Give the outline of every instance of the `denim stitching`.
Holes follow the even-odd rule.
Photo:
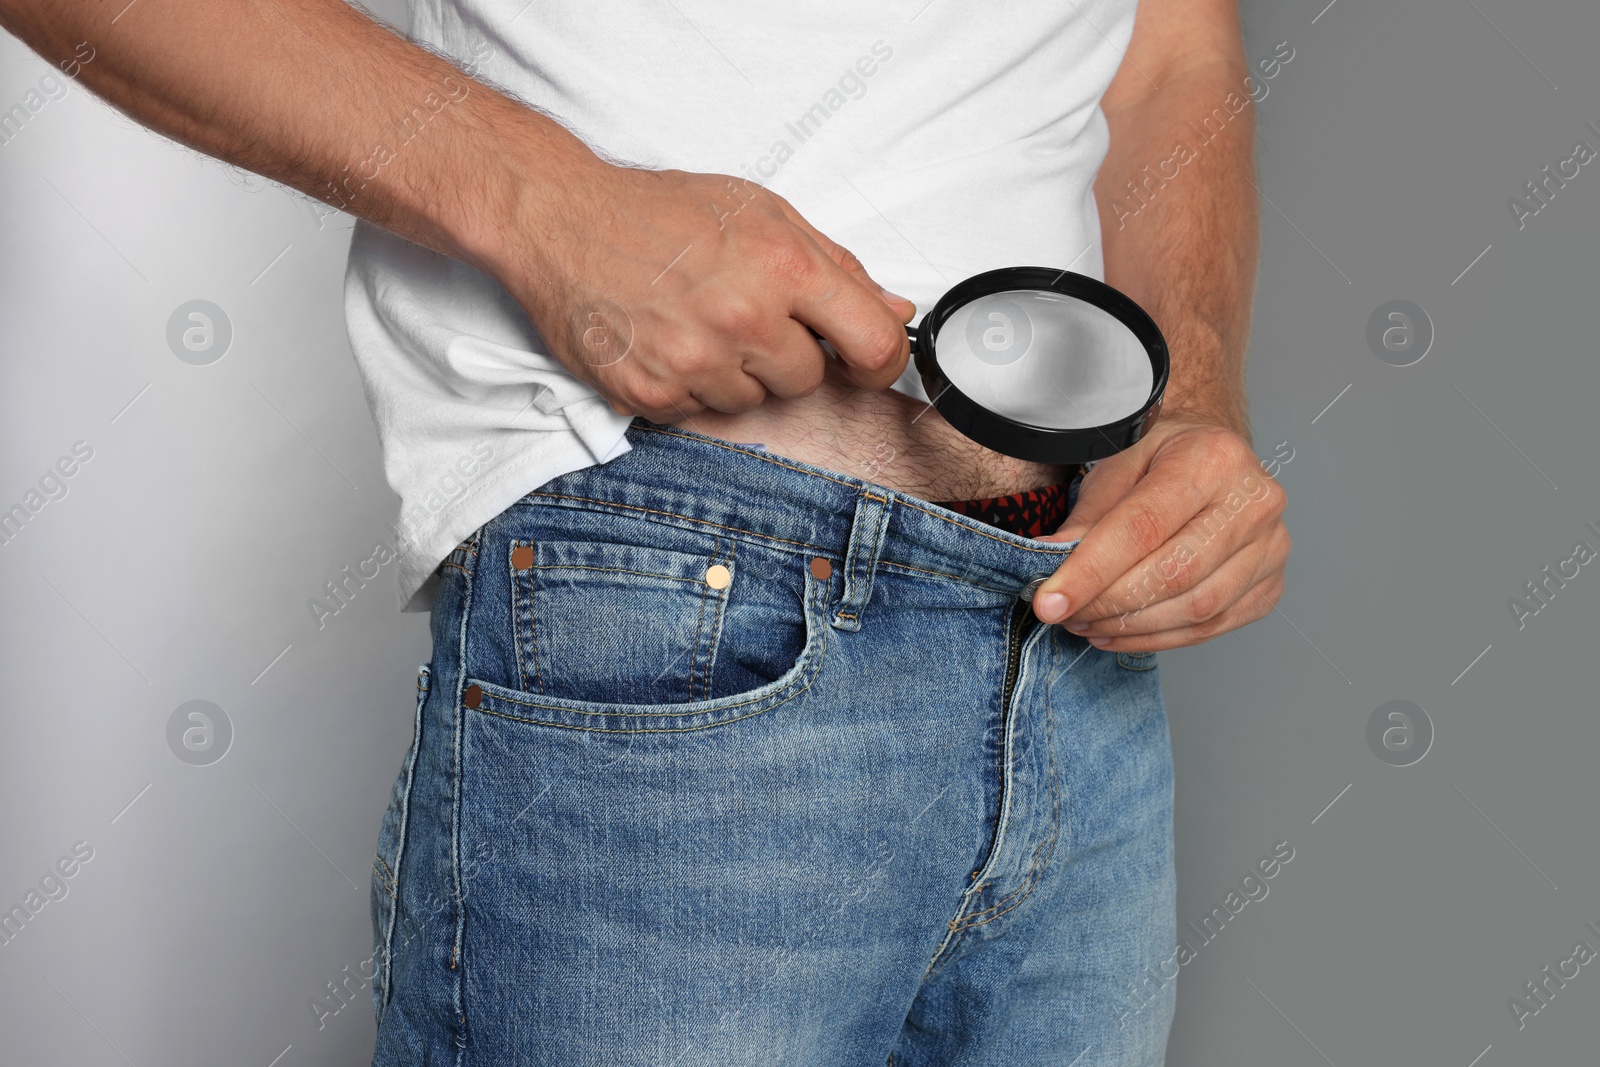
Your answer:
[[[964,922],[961,913],[968,903],[985,889],[989,883],[979,882],[962,893],[956,916],[947,921],[947,935],[924,970],[923,981],[927,981],[951,959],[964,939],[964,931],[970,924]],[[972,872],[973,879],[992,866],[1002,851],[1005,843],[1004,832],[1006,815],[1013,791],[1007,787],[1007,769],[1010,764],[1010,745],[1008,740],[1004,746],[1000,769],[1000,801],[994,838],[978,869]],[[1002,704],[999,710],[1009,739],[1012,723],[1007,714],[1017,699],[1017,690],[1013,690],[1010,703]],[[1002,639],[1009,644],[1014,631],[1013,616],[1008,614]],[[1019,647],[1018,656],[1024,655]]]
[[[1005,594],[1012,597],[1016,596],[1018,589],[1014,586],[1009,588],[986,584],[968,577],[919,567],[886,559],[879,559],[879,568],[888,567],[916,572],[946,579],[986,590]]]
[[[985,924],[1016,908],[1038,885],[1051,857],[1060,829],[1060,798],[1058,793],[1053,741],[1054,717],[1050,686],[1047,681],[1045,689],[1047,762],[1051,801],[1051,831],[1045,842],[1036,848],[1034,858],[1021,886],[986,910],[967,917],[958,929]],[[1015,898],[1015,902],[994,914],[989,914]],[[972,921],[983,915],[989,915],[979,921]]]
[[[374,857],[373,871],[379,878],[383,888],[387,889],[391,901],[396,897],[397,884],[388,867],[381,856]]]
[[[698,726],[625,729],[580,726],[516,715],[482,706],[472,710],[517,722],[590,732],[627,733],[654,732],[687,732],[714,727],[756,716],[776,708],[808,690],[820,674],[828,643],[829,631],[825,618],[812,619],[813,607],[808,594],[808,627],[817,626],[817,646],[803,654],[795,665],[803,669],[790,688],[728,705],[703,714],[721,714],[733,709],[770,701],[767,706],[743,715],[720,719]],[[484,693],[484,699],[501,703],[578,714],[589,714],[597,718],[671,718],[685,715],[680,712],[601,712],[591,713],[504,696]]]
[[[537,626],[533,611],[534,584],[530,567],[525,574],[511,563],[511,588],[513,620],[512,632],[516,653],[520,687],[525,690],[542,690],[537,659]],[[518,539],[511,542],[511,556],[520,547],[533,548],[533,542]],[[523,632],[525,622],[527,631],[525,640]]]
[[[644,727],[628,729],[576,726],[565,723],[513,715],[482,707],[472,710],[521,723],[587,732],[596,732],[626,734],[647,733],[682,733],[714,728],[755,717],[772,710],[800,695],[810,688],[815,679],[814,675],[804,685],[775,699],[771,705],[749,713],[696,726],[678,727]]]
[[[870,599],[875,568],[881,559],[882,547],[891,507],[891,500],[864,490],[862,496],[883,505],[874,516],[870,533],[864,528],[860,532],[865,544],[871,546],[872,558],[863,560],[855,551],[854,536],[846,558],[847,564],[854,559],[854,566],[847,565],[843,590],[861,603],[856,612],[836,611],[835,619],[849,619],[854,623]],[[865,577],[857,577],[863,571]]]
[[[772,535],[664,510],[569,494],[542,493],[537,491],[527,494],[521,499],[536,498],[573,500],[602,505],[606,507],[666,516],[694,524],[742,533],[762,540],[792,545],[812,551],[824,551],[823,547],[806,542],[777,537]]]
[[[402,868],[406,849],[411,801],[416,783],[416,766],[422,743],[424,705],[432,686],[432,668],[427,662],[418,668],[412,738],[403,767],[406,785],[402,798],[401,813],[394,846],[394,871],[380,852],[375,859],[388,883],[388,920],[381,934],[383,941],[383,960],[373,980],[383,982],[379,1005],[379,1017],[385,1014],[392,995],[391,976],[394,931],[399,915],[399,891],[397,870]]]
[[[649,572],[617,567],[606,567],[576,564],[552,563],[550,564],[537,564],[529,570],[547,569],[570,570],[590,570],[611,573],[629,574],[646,577],[658,578],[698,584],[704,582],[703,578],[690,577],[654,572]]]
[[[452,707],[449,853],[451,897],[456,909],[449,968],[455,977],[451,990],[455,1029],[454,1040],[458,1049],[464,1053],[469,1037],[466,1009],[465,922],[465,890],[462,877],[460,852],[464,772],[464,734],[466,717],[463,713],[463,696],[466,686],[468,635],[473,613],[477,544],[484,528],[480,527],[462,545],[468,549],[473,566],[465,571],[457,639],[457,659]]]
[[[688,697],[691,702],[695,699],[695,681],[697,670],[697,662],[701,648],[700,640],[704,625],[708,586],[704,585],[703,580],[699,598],[699,613],[695,638],[690,651],[691,656],[688,674]],[[717,549],[720,550],[720,539],[719,535]],[[711,558],[716,559],[716,550]]]
[[[738,570],[735,564],[738,542],[737,538],[729,538],[726,564],[732,577],[728,586],[724,589],[711,591],[714,604],[714,626],[706,652],[706,662],[703,687],[703,699],[710,699],[714,669],[720,647],[720,639],[728,608],[731,601],[733,584],[737,579]],[[721,548],[719,536],[717,550],[720,557]]]
[[[732,582],[724,590],[714,590],[707,586],[708,593],[702,595],[702,621],[704,616],[705,599],[708,594],[716,606],[714,610],[714,625],[709,644],[706,649],[704,679],[702,691],[705,699],[710,699],[712,674],[719,647],[720,635],[726,616],[728,602],[731,598]],[[731,538],[726,563],[730,571],[736,575],[734,564],[738,540]],[[721,558],[721,540],[719,536],[713,559]],[[697,629],[696,655],[699,651],[699,633]],[[691,700],[693,695],[691,672]]]
[[[484,698],[502,703],[507,703],[525,707],[543,708],[555,711],[573,712],[575,709],[484,692]],[[639,718],[661,718],[676,717],[686,713],[676,712],[596,712],[596,713],[576,711],[577,714],[588,714],[594,717]],[[726,710],[777,697],[787,691],[780,691],[737,702],[717,710]],[[811,666],[808,661],[814,659],[820,660],[821,649],[820,645],[815,654],[809,653],[803,655],[797,664]],[[480,707],[472,710],[487,710]]]

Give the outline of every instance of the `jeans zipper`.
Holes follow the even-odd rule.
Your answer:
[[[1008,651],[1001,692],[1001,737],[1005,737],[1008,730],[1013,693],[1020,672],[1021,646],[1038,621],[1028,601],[1019,601],[1012,609],[1008,624]],[[1004,774],[1002,770],[1001,791],[998,798],[996,823],[983,861],[969,876],[969,881],[975,879],[990,861],[1000,830],[999,812],[1003,812],[1006,800]],[[1001,755],[1002,766],[1005,758],[1005,743],[1003,740]]]
[[[1031,602],[1019,601],[1013,608],[1009,625],[1010,641],[1001,699],[1002,723],[1009,717],[1012,693],[1020,671],[1020,651],[1022,643],[1038,621],[1032,610]]]

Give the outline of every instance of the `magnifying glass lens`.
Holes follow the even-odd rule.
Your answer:
[[[1103,426],[1130,417],[1150,403],[1155,372],[1145,343],[1112,313],[1077,297],[1038,289],[1015,289],[980,295],[955,309],[937,330],[934,357],[950,384],[983,408],[1020,423],[1048,429],[1073,430]]]

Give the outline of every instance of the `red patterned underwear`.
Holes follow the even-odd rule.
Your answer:
[[[1039,537],[1056,532],[1065,520],[1069,510],[1068,484],[1057,484],[995,498],[980,498],[962,501],[935,501],[940,506],[974,518],[989,525],[1026,537]]]

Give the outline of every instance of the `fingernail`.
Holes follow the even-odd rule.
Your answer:
[[[1104,649],[1110,642],[1112,638],[1106,637],[1093,637],[1088,639],[1088,643],[1097,648]]]
[[[913,303],[909,298],[893,293],[879,285],[880,294],[887,300],[909,303]]]
[[[1051,592],[1040,595],[1035,598],[1036,614],[1045,622],[1054,623],[1064,618],[1068,610],[1068,602],[1066,597],[1059,593]]]

